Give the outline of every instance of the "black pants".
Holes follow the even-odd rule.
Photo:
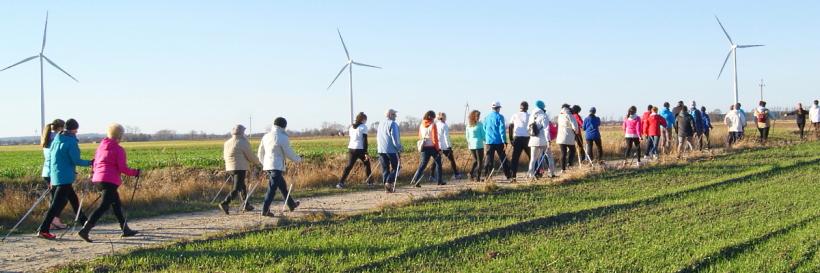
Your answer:
[[[247,170],[233,170],[232,173],[233,181],[234,183],[232,191],[228,194],[222,203],[224,204],[228,204],[235,198],[239,195],[241,201],[243,198],[247,198],[247,189],[245,181]]]
[[[369,161],[365,160],[366,151],[363,149],[349,149],[348,158],[348,162],[345,168],[342,176],[339,182],[340,184],[344,184],[352,169],[356,161],[357,160],[361,160],[365,167],[366,176],[370,178],[371,172],[371,167]],[[367,181],[369,183],[371,182]]]
[[[768,138],[769,132],[769,128],[771,127],[768,127],[764,128],[758,128],[760,135],[759,140],[762,142],[766,142]]]
[[[704,149],[704,141],[706,146],[705,147],[706,149],[710,149],[711,144],[710,135],[710,130],[705,130],[702,134],[699,140],[699,149],[702,150]]]
[[[398,154],[394,153],[378,153],[379,157],[382,175],[382,182],[386,184],[389,183],[393,183],[397,174],[398,169]]]
[[[125,220],[122,209],[122,204],[118,192],[118,186],[114,184],[105,182],[96,183],[96,188],[100,191],[102,198],[101,204],[91,215],[88,221],[85,225],[89,229],[95,225],[96,223],[109,208],[113,208],[114,214],[118,221],[121,228],[125,226]]]
[[[47,212],[45,217],[38,230],[41,232],[49,232],[50,225],[54,218],[60,215],[66,204],[71,200],[75,200],[78,204],[75,208],[75,213],[79,212],[79,216],[78,221],[81,223],[85,222],[87,218],[84,213],[81,213],[78,198],[71,184],[66,185],[52,186],[53,195],[51,204]]]
[[[505,144],[488,144],[484,146],[486,147],[486,152],[485,156],[486,160],[484,166],[485,171],[489,176],[490,171],[493,167],[494,163],[494,159],[496,154],[499,156],[499,160],[503,162],[501,168],[502,168],[506,178],[511,178],[511,174],[509,164],[506,160],[506,155],[504,150]]]
[[[452,148],[449,148],[445,150],[442,150],[442,154],[449,160],[451,167],[452,170],[454,175],[458,175],[459,173],[457,169],[457,165],[455,160],[454,158],[454,154]]]
[[[473,158],[473,161],[471,166],[470,175],[475,178],[480,179],[482,175],[482,171],[484,164],[484,149],[471,149],[470,151]]]
[[[75,194],[73,197],[75,197],[67,199],[69,203],[76,212],[79,208],[79,201]],[[54,197],[55,192],[56,194],[56,189],[51,187],[50,192],[50,196],[53,203]],[[47,187],[50,187],[50,177],[43,177],[43,178],[46,183]],[[58,214],[55,218],[59,218]]]
[[[804,122],[800,123],[798,121],[797,125],[799,130],[801,140],[802,139],[804,138],[805,120]]]
[[[420,163],[416,171],[412,180],[415,183],[420,183],[421,176],[423,175],[425,169],[431,158],[435,159],[433,165],[434,176],[438,183],[443,183],[443,179],[441,173],[441,154],[433,147],[423,147],[420,153]]]
[[[588,146],[590,160],[595,160],[594,150],[593,148],[597,146],[598,156],[599,160],[603,158],[603,156],[602,143],[600,138],[596,139],[587,139],[586,142]]]
[[[575,136],[578,154],[579,155],[583,156],[582,157],[586,154],[585,151],[584,146],[584,142],[583,138],[581,134],[576,134]]]
[[[626,142],[625,159],[628,159],[632,151],[633,145],[634,145],[637,150],[636,158],[639,163],[641,158],[640,156],[641,154],[640,139],[636,137],[637,138],[625,138]]]
[[[263,204],[262,212],[269,212],[269,208],[275,196],[277,189],[281,193],[283,197],[287,197],[287,205],[291,208],[295,207],[295,202],[292,197],[288,196],[288,191],[286,182],[283,176],[282,171],[278,170],[272,170],[268,172],[268,187]]]
[[[515,177],[517,173],[521,155],[523,150],[527,154],[527,158],[531,158],[530,150],[528,146],[529,141],[530,137],[523,137],[519,136],[513,138],[513,149],[511,163],[511,168],[512,176]]]
[[[740,140],[740,132],[731,132],[731,130],[728,134],[727,139],[728,146],[730,146]]]
[[[561,151],[562,170],[566,170],[567,167],[571,166],[573,161],[576,156],[576,149],[575,145],[572,145],[560,144],[559,147]]]

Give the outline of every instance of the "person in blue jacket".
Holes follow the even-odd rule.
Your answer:
[[[599,117],[596,116],[596,108],[592,106],[589,110],[589,115],[584,119],[583,124],[584,132],[585,130],[586,141],[588,148],[586,149],[589,153],[590,160],[594,161],[595,157],[594,155],[593,146],[597,146],[598,156],[599,160],[603,159],[603,154],[601,138],[599,127],[601,122]]]
[[[85,160],[81,159],[78,141],[76,136],[79,126],[78,122],[73,119],[66,120],[65,131],[57,136],[50,145],[49,167],[51,183],[53,190],[53,198],[50,206],[43,221],[38,230],[38,237],[51,240],[57,237],[50,233],[49,227],[54,218],[60,214],[68,201],[72,199],[78,199],[72,185],[76,179],[76,167],[81,166],[90,167],[94,161]],[[75,208],[78,218],[78,223],[84,223],[87,219],[85,214],[81,212],[81,208]]]
[[[674,113],[670,108],[670,102],[663,102],[663,109],[658,114],[665,119],[667,125],[661,136],[661,144],[659,146],[664,148],[664,151],[671,151],[671,148],[674,147],[673,142],[677,137],[672,134],[674,133],[673,129],[675,122],[676,118]]]
[[[494,164],[494,154],[497,154],[502,163],[503,171],[507,179],[511,179],[511,172],[509,167],[509,163],[506,159],[505,149],[507,142],[505,131],[506,127],[504,116],[499,113],[501,106],[500,102],[494,102],[491,106],[492,111],[485,117],[483,123],[485,134],[485,141],[486,151],[485,172],[489,174]],[[491,179],[491,177],[486,178]]]
[[[379,123],[377,134],[377,151],[382,173],[382,182],[387,192],[393,192],[395,179],[398,170],[398,166],[400,158],[400,154],[403,148],[400,139],[401,134],[400,129],[396,121],[397,111],[393,109],[388,109],[385,115],[387,119]]]
[[[705,106],[701,106],[701,111],[703,118],[703,136],[702,140],[705,140],[699,142],[700,149],[703,150],[703,142],[707,143],[706,144],[706,149],[709,150],[711,145],[709,137],[710,136],[710,132],[713,127],[711,123],[711,119],[709,115],[707,114]]]
[[[690,109],[690,115],[692,116],[695,127],[695,131],[694,140],[698,143],[702,143],[704,134],[704,121],[703,114],[696,106],[694,100]],[[699,145],[699,150],[702,150],[702,145]]]

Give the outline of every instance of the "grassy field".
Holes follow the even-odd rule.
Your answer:
[[[820,182],[815,178],[820,169],[820,142],[810,142],[791,146],[750,150],[684,165],[670,165],[634,170],[612,171],[562,185],[539,185],[511,190],[466,192],[448,199],[426,201],[399,208],[386,208],[376,213],[318,222],[295,222],[278,228],[210,240],[175,244],[164,248],[141,250],[68,267],[61,271],[84,270],[195,272],[227,271],[232,272],[564,272],[572,271],[642,272],[820,272],[820,197]]]

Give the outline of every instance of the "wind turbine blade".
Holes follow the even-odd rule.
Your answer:
[[[349,60],[351,59],[349,54],[348,49],[347,49],[341,34],[339,29],[337,27],[337,32],[339,36],[345,52],[346,54],[347,59]]]
[[[381,69],[381,67],[370,65],[362,63],[359,63],[354,61],[353,63],[352,61],[352,63],[357,65],[369,67]]]
[[[42,45],[40,53],[43,53],[46,45],[47,30],[48,22],[48,12],[47,10],[47,15],[46,17],[44,30],[43,39]]]
[[[67,72],[61,68],[55,63],[44,55],[43,54],[43,58],[45,58],[47,62],[64,73],[69,77],[75,81],[77,82],[79,81]]]
[[[719,79],[732,53],[732,50],[729,50],[729,52],[726,57],[722,67],[717,78],[718,79]]]
[[[720,26],[727,38],[730,42],[732,44],[734,44],[733,40],[731,38],[728,33],[725,29],[721,22],[716,15],[715,17]]]
[[[737,48],[744,48],[757,47],[766,46],[764,45],[738,45]]]
[[[10,68],[26,62],[36,58],[40,56],[38,55],[30,57],[29,57],[12,65],[2,69],[0,71],[4,71]]]
[[[350,65],[350,63],[346,63],[341,69],[337,75],[330,84],[327,88],[328,89],[330,89],[335,82],[349,65]]]

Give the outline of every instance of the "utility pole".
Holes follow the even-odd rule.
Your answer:
[[[763,101],[763,87],[766,86],[764,83],[763,79],[761,78],[759,85],[760,89],[760,101]]]
[[[249,137],[248,136],[249,140],[252,138],[252,116],[253,115],[249,116],[249,120],[248,127],[249,135],[248,133]]]

